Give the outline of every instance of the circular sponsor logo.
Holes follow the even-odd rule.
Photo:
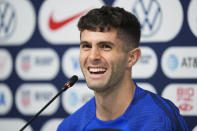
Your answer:
[[[31,84],[24,84],[20,86],[17,90],[16,95],[16,105],[18,109],[22,114],[27,115],[33,115],[39,111],[39,109],[43,108],[57,93],[57,90],[53,85],[49,84],[42,84],[35,83]],[[50,106],[45,109],[42,113],[41,115],[49,115],[53,114],[57,111],[59,104],[59,98],[56,98],[50,105]]]
[[[197,78],[197,65],[197,56],[196,51],[197,53],[197,47],[189,47],[184,46],[186,47],[170,47],[164,51],[164,52],[161,58],[161,64],[162,70],[167,77],[172,78],[183,78],[181,79],[188,78],[186,79],[193,78]]]
[[[1,0],[0,3],[0,45],[19,45],[23,44],[27,41],[29,40],[33,33],[35,28],[36,22],[35,18],[36,18],[35,14],[34,9],[30,0]]]
[[[64,120],[62,119],[50,119],[52,120],[48,120],[42,127],[40,131],[56,131],[58,126],[61,122],[62,121]]]
[[[97,7],[101,7],[103,5],[102,1],[86,0],[81,1],[77,0],[68,1],[66,0],[48,0],[44,1],[40,9],[39,13],[39,17],[38,23],[40,31],[42,35],[49,43],[54,44],[72,44],[78,42],[79,44],[79,36],[80,36],[79,32],[77,28],[77,23],[80,17],[87,13],[90,9]]]
[[[169,69],[169,70],[173,71],[177,69],[179,64],[179,61],[176,55],[174,54],[170,54],[167,59],[167,64],[168,62],[167,66]]]
[[[179,108],[181,114],[187,116],[197,116],[197,84],[193,84],[183,83],[181,84],[171,84],[165,87],[165,88],[162,93],[162,97],[169,99]]]
[[[136,1],[132,8],[132,11],[136,17],[137,17],[141,24],[142,36],[143,37],[150,37],[154,35],[154,34],[158,32],[159,28],[161,27],[162,17],[162,10],[158,1],[156,0],[145,0],[147,1],[140,0],[136,0]]]
[[[188,8],[187,17],[188,23],[191,31],[197,38],[197,16],[196,11],[197,13],[197,7],[196,9],[197,5],[197,0],[191,0]]]
[[[1,9],[0,14],[0,39],[1,41],[5,40],[12,35],[15,30],[16,26],[17,18],[15,17],[17,17],[15,8],[14,7],[9,1],[0,1],[0,11]]]
[[[2,131],[16,131],[17,129],[17,131],[21,129],[21,127],[23,127],[27,122],[25,120],[17,118],[0,118],[0,126]],[[30,125],[24,130],[27,131],[33,131],[31,126]]]
[[[69,48],[64,54],[62,58],[62,65],[63,71],[66,77],[70,78],[70,76],[71,78],[73,74],[77,74],[79,78],[80,79],[84,79],[84,77],[81,70],[79,62],[79,55],[80,51],[79,48]]]
[[[166,42],[171,40],[176,37],[176,36],[179,32],[182,26],[183,22],[183,10],[181,4],[179,0],[116,0],[113,5],[113,6],[117,6],[122,7],[128,11],[133,13],[137,17],[140,22],[141,26],[142,34],[141,42]]]
[[[4,80],[8,78],[10,75],[12,71],[13,64],[12,62],[12,58],[9,52],[5,49],[0,49],[0,80]]]
[[[24,49],[18,53],[16,60],[16,70],[18,75],[24,80],[50,80],[54,78],[57,74],[59,70],[59,58],[57,54],[53,49],[48,48],[41,49],[43,48],[36,48],[32,49],[29,48],[25,49]]]
[[[144,47],[140,47],[141,51],[141,57],[138,61],[134,66],[132,70],[132,77],[135,78],[149,78],[153,76],[156,71],[158,64],[158,62],[156,54],[153,49],[149,47],[143,46]]]
[[[89,89],[85,83],[84,84],[80,83],[81,84],[76,84],[71,88],[70,88],[63,94],[62,101],[64,103],[62,103],[65,110],[70,114],[71,114],[77,110],[85,104],[89,99],[93,97],[93,91]]]
[[[4,84],[0,84],[0,115],[3,115],[7,114],[10,110],[12,106],[13,100],[12,94],[11,91],[8,86]]]

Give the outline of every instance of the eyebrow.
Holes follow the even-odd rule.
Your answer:
[[[86,41],[81,41],[80,44],[81,45],[83,44],[90,43]]]
[[[109,41],[101,41],[95,44],[99,45],[104,44],[108,44],[112,46],[116,45],[115,44]],[[82,41],[81,40],[80,45],[85,44],[90,44],[90,42],[86,41]]]
[[[113,43],[109,41],[103,41],[96,43],[100,45],[101,44],[108,44],[112,46],[114,46],[114,43]]]

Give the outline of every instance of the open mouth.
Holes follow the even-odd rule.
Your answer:
[[[88,71],[92,74],[104,74],[105,73],[107,69],[102,67],[88,67]]]

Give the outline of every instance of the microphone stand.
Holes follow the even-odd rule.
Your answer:
[[[23,126],[19,131],[23,131],[33,120],[37,118],[42,111],[46,109],[44,108],[47,108],[60,94],[69,88],[74,85],[74,84],[78,79],[79,78],[75,75],[73,76],[72,76],[70,80],[69,79],[69,83],[68,81],[59,92],[45,105],[40,111],[35,114],[37,115],[33,115],[35,116]]]

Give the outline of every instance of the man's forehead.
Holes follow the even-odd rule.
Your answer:
[[[84,30],[81,35],[81,39],[80,44],[88,43],[91,44],[108,43],[112,43],[113,45],[117,45],[121,47],[122,49],[123,45],[123,41],[118,38],[117,35],[117,30],[111,30],[107,32],[100,32],[88,30]]]
[[[94,30],[86,30],[88,29],[84,30],[81,32],[81,37],[83,37],[85,33],[85,36],[88,32],[88,35],[93,35],[97,34],[102,36],[105,37],[105,35],[108,35],[116,37],[117,35],[117,30],[113,29],[104,31]],[[86,37],[88,37],[87,35]]]

